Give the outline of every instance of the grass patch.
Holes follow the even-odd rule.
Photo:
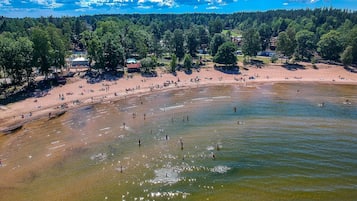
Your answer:
[[[258,56],[257,57],[253,57],[250,59],[261,61],[265,64],[270,64],[271,62],[271,61],[270,57],[266,57]],[[243,55],[239,55],[237,56],[238,60],[238,61],[243,62],[244,58],[244,57]]]
[[[237,29],[233,29],[233,30],[223,30],[221,33],[225,35],[226,35],[228,31],[230,31],[231,32],[231,36],[236,37],[242,36],[242,32],[241,31]]]

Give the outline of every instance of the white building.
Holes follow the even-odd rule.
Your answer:
[[[89,67],[89,63],[88,59],[87,59],[83,57],[79,57],[74,59],[73,59],[71,63],[71,67]]]

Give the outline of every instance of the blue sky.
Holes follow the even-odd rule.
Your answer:
[[[190,0],[105,0],[0,0],[0,16],[13,17],[25,17],[56,16],[77,16],[82,15],[105,14],[145,13],[231,13],[245,11],[261,11],[281,9],[304,9],[309,8],[311,9],[325,7],[330,7],[355,11],[357,10],[357,0]]]

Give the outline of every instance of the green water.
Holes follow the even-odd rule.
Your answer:
[[[357,200],[357,86],[285,84],[277,84],[253,87],[224,86],[165,92],[141,97],[135,97],[112,103],[84,107],[68,112],[60,118],[50,121],[39,121],[31,123],[14,135],[2,137],[0,155],[4,164],[0,169],[0,200]],[[324,107],[318,106],[323,102]]]

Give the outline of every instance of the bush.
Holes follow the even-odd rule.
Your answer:
[[[272,63],[276,63],[276,62],[278,59],[279,58],[275,55],[272,55],[270,58],[270,59]]]
[[[243,65],[248,65],[249,63],[249,62],[245,56],[243,59]]]

